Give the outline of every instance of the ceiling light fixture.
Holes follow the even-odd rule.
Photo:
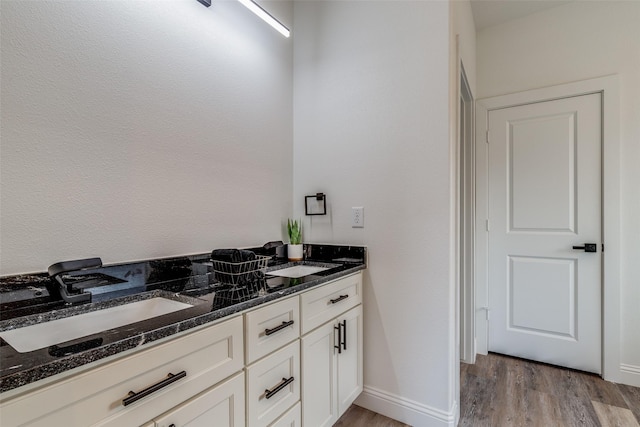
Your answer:
[[[290,37],[290,31],[280,22],[260,6],[251,0],[237,0],[255,14],[270,25],[279,32],[286,37]]]

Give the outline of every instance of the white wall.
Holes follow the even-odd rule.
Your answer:
[[[416,426],[445,425],[453,423],[455,400],[452,375],[449,368],[454,358],[451,343],[453,308],[450,298],[449,115],[449,6],[448,2],[380,1],[338,2],[304,1],[295,3],[294,88],[294,212],[304,219],[304,240],[314,242],[347,242],[369,246],[370,263],[365,275],[364,297],[365,391],[358,403],[376,411]],[[329,214],[325,217],[304,217],[304,196],[323,190],[327,195]],[[350,228],[352,206],[364,206],[364,229]]]
[[[451,238],[449,246],[450,256],[452,260],[450,275],[450,302],[455,308],[449,327],[455,330],[450,334],[453,340],[450,345],[454,356],[450,360],[450,372],[453,372],[451,386],[458,403],[460,394],[460,360],[466,358],[461,354],[462,336],[461,323],[464,323],[465,335],[474,338],[474,330],[470,317],[474,316],[473,309],[467,308],[473,299],[472,284],[466,284],[467,289],[461,289],[465,285],[460,273],[463,261],[460,253],[465,250],[460,246],[461,238],[460,216],[464,215],[461,208],[460,180],[462,175],[461,164],[462,152],[461,147],[462,139],[460,125],[460,112],[459,108],[461,93],[460,76],[463,68],[473,97],[476,92],[476,33],[470,0],[452,0],[450,6],[449,90],[450,140],[450,176]],[[460,414],[459,403],[456,409],[456,424]],[[465,350],[474,354],[475,348]],[[467,302],[461,305],[461,299]],[[471,122],[468,127],[474,127]],[[468,130],[473,134],[473,129]]]
[[[465,70],[470,88],[475,98],[477,90],[476,75],[476,30],[470,0],[452,0],[451,3],[453,37],[458,36],[459,44],[459,54],[464,64]]]
[[[292,40],[284,38],[235,1],[216,1],[207,9],[195,0],[151,1],[36,1],[2,1],[1,32],[1,230],[0,274],[42,271],[55,261],[101,255],[104,263],[208,251],[216,247],[251,245],[282,238],[281,221],[292,214]],[[270,2],[268,8],[290,26],[293,10],[291,2]]]
[[[622,231],[621,254],[621,363],[631,376],[640,377],[640,311],[637,306],[640,299],[640,212],[640,167],[640,76],[640,1],[597,1],[593,2],[574,2],[480,31],[477,37],[477,73],[479,97],[487,97],[618,73],[620,82],[620,142],[621,218],[620,227]]]

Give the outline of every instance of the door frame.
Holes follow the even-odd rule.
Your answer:
[[[457,266],[459,270],[458,274],[460,322],[459,328],[460,338],[460,359],[465,363],[474,364],[476,352],[475,339],[474,304],[475,297],[474,274],[475,256],[474,252],[475,220],[475,140],[475,102],[461,58],[459,62],[458,117],[458,152],[457,159],[459,171],[457,182],[458,202],[456,215],[458,231],[457,236],[459,261]]]
[[[488,319],[490,311],[488,305],[488,234],[487,230],[488,210],[488,146],[487,141],[488,113],[493,110],[558,99],[596,93],[601,93],[602,99],[602,232],[605,249],[603,253],[602,280],[602,375],[605,380],[621,382],[624,375],[620,365],[620,234],[620,179],[619,175],[620,153],[619,128],[620,115],[619,108],[619,82],[617,74],[592,79],[482,99],[478,100],[476,106],[476,194],[475,243],[476,265],[475,273],[476,297],[475,309],[476,349],[479,354],[488,354]]]

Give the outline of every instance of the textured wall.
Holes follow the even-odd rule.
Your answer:
[[[327,193],[329,214],[324,217],[305,217],[305,238],[320,242],[349,242],[368,245],[370,261],[365,277],[364,296],[365,394],[360,404],[413,425],[442,425],[450,417],[454,391],[449,367],[454,358],[450,341],[453,319],[450,303],[449,246],[450,239],[449,178],[449,4],[445,2],[394,1],[334,2],[295,2],[296,37],[294,47],[294,211],[301,216],[303,212],[303,197],[321,190]],[[364,206],[364,229],[350,228],[352,206]]]
[[[1,8],[1,218],[0,274],[41,271],[55,261],[99,255],[108,262],[208,251],[217,246],[258,244],[282,237],[281,221],[292,214],[292,40],[284,38],[235,1],[217,1],[208,9],[194,0],[153,1],[47,2],[2,1]],[[290,25],[292,18],[291,2],[270,2],[271,11]]]

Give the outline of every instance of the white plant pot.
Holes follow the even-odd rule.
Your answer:
[[[303,260],[303,244],[289,244],[287,245],[287,249],[288,257],[289,261],[299,261]]]

